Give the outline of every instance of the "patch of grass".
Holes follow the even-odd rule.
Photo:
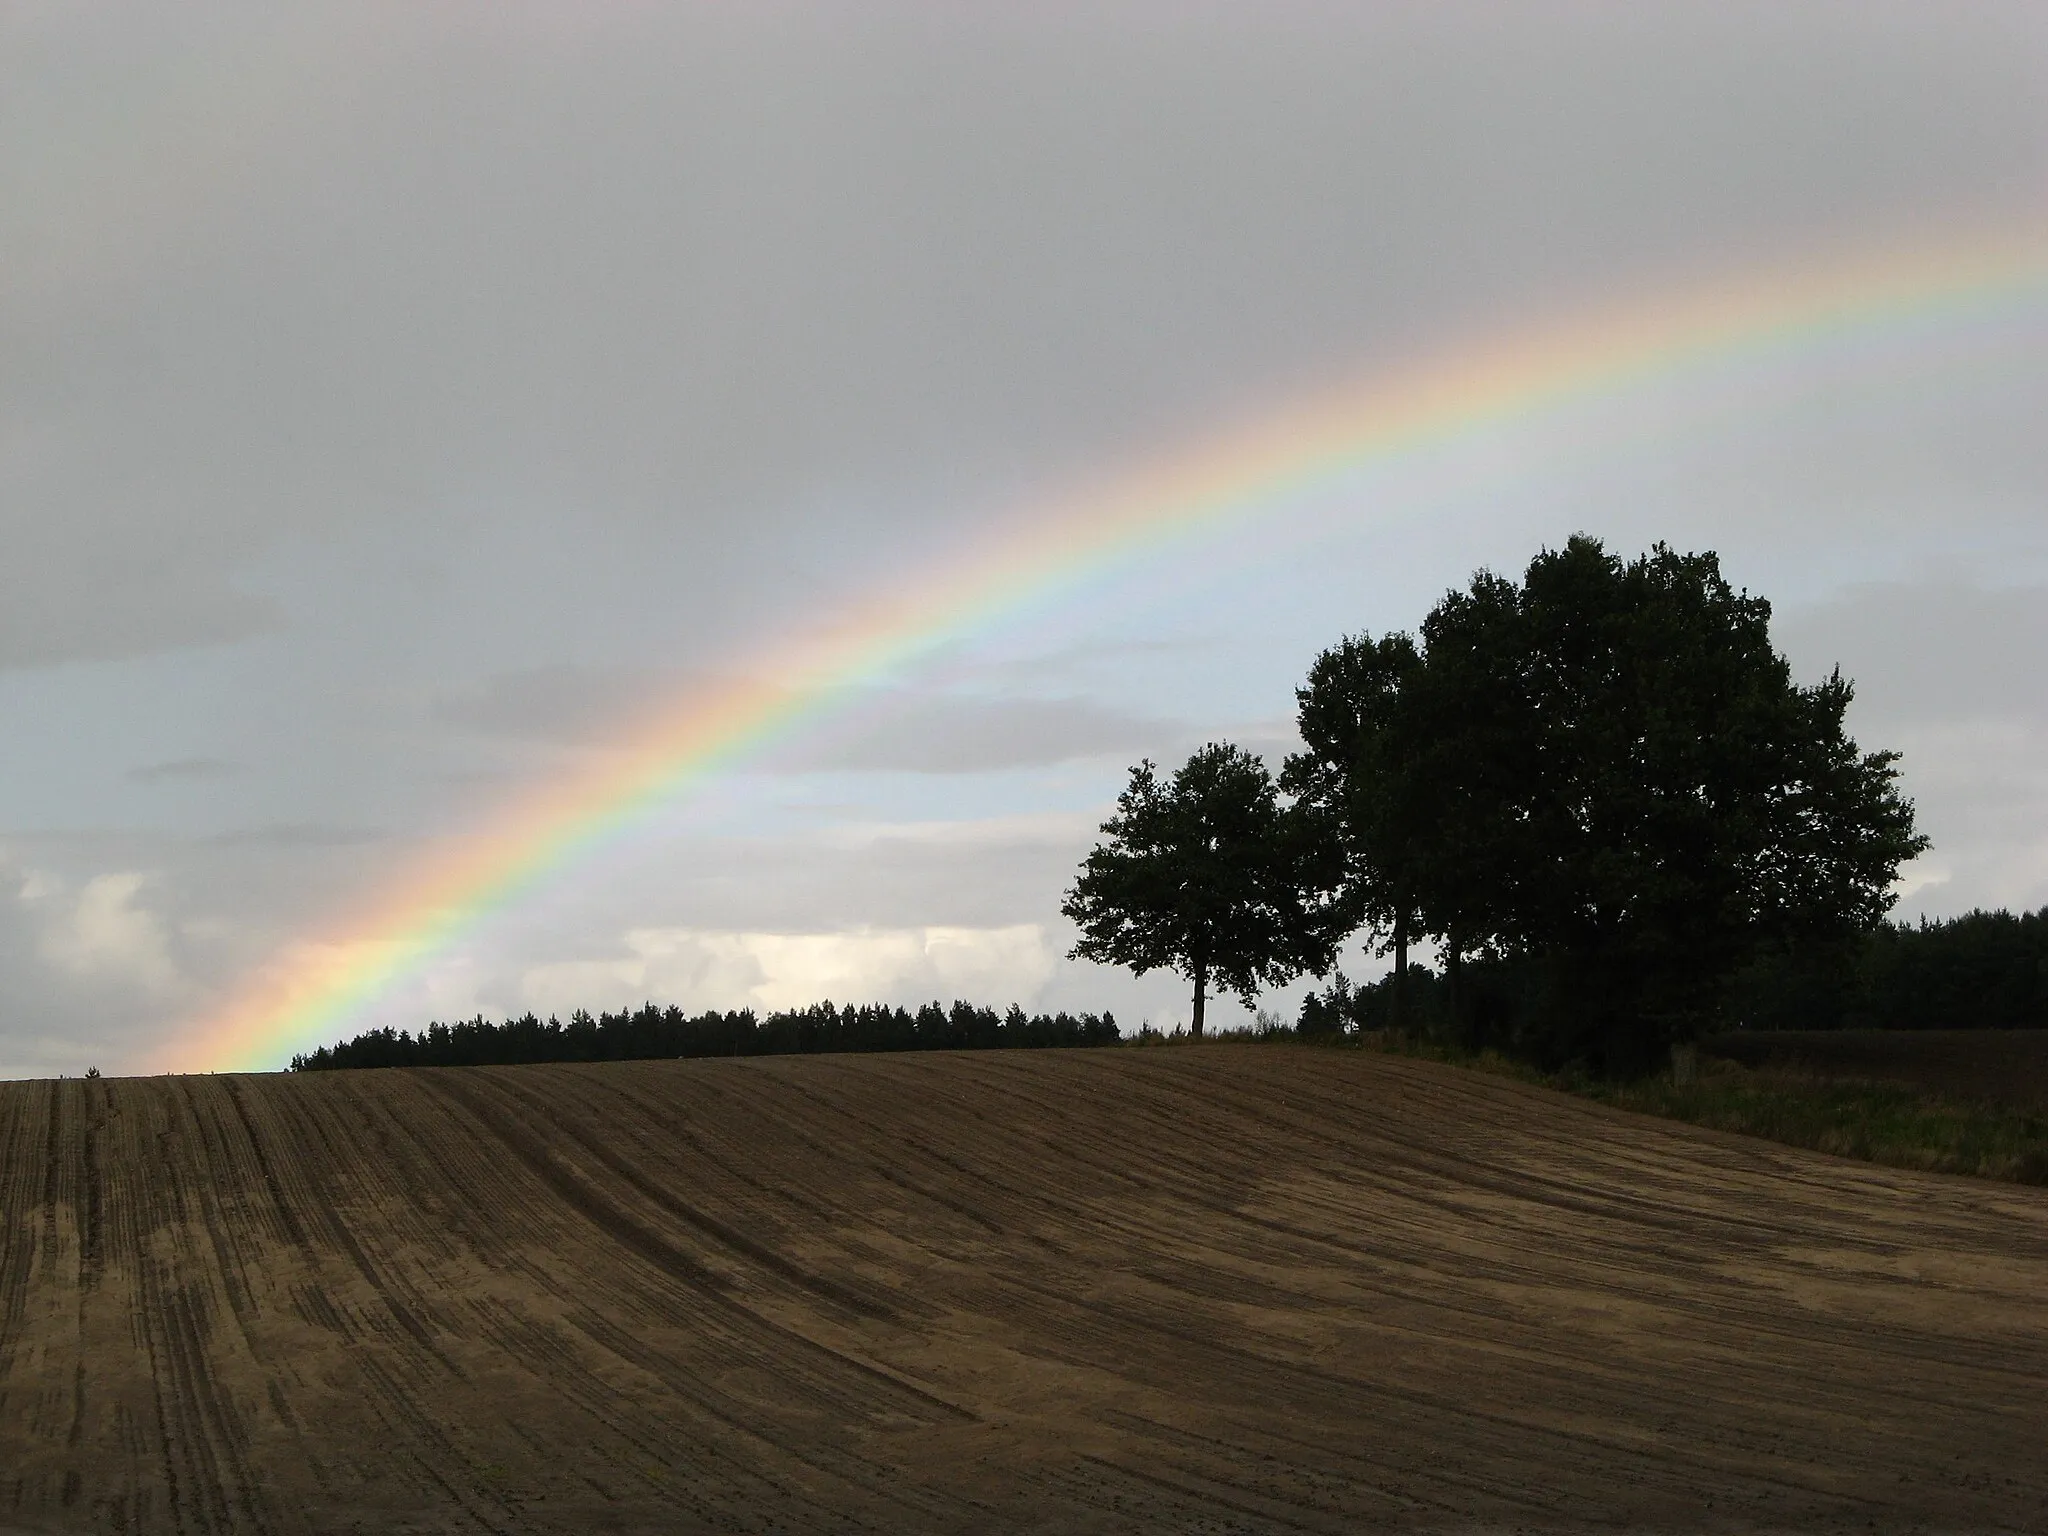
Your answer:
[[[1544,1086],[1574,1090],[1583,1085],[1577,1075],[1547,1074],[1532,1066],[1491,1049],[1477,1051],[1427,1038],[1399,1036],[1388,1032],[1374,1032],[1351,1037],[1349,1042],[1386,1054],[1461,1066]]]
[[[1622,1108],[1892,1166],[2037,1184],[2048,1183],[2048,1119],[2007,1107],[1931,1095],[1899,1084],[1754,1072],[1731,1064],[1731,1070],[1717,1070],[1684,1087],[1659,1078],[1621,1084],[1586,1084],[1577,1090]]]
[[[1368,1038],[1368,1049],[1469,1067],[1576,1094],[1623,1109],[1895,1167],[1978,1176],[2028,1184],[2048,1184],[2048,1117],[2000,1105],[1934,1094],[1899,1084],[1747,1068],[1729,1061],[1702,1061],[1699,1080],[1683,1087],[1664,1077],[1611,1083],[1576,1072],[1546,1073],[1490,1051],[1477,1053],[1434,1042]]]

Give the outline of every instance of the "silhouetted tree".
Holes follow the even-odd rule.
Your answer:
[[[1174,970],[1193,983],[1192,1034],[1202,1035],[1209,988],[1253,998],[1263,986],[1282,983],[1302,970],[1326,967],[1328,940],[1310,913],[1315,881],[1304,878],[1305,828],[1281,809],[1271,776],[1258,758],[1234,745],[1212,744],[1199,750],[1166,781],[1148,759],[1133,769],[1114,816],[1100,827],[1110,840],[1093,848],[1061,909],[1082,931],[1072,956],[1127,967],[1140,976],[1155,968]]]
[[[1450,1011],[1481,1034],[1491,1019],[1537,1053],[1632,1072],[1708,1024],[1732,975],[1770,946],[1868,931],[1883,917],[1898,864],[1926,847],[1896,786],[1895,753],[1861,753],[1843,728],[1852,688],[1838,673],[1812,687],[1797,686],[1768,638],[1769,604],[1728,587],[1713,554],[1680,555],[1663,546],[1626,564],[1588,537],[1536,556],[1519,583],[1485,572],[1443,599],[1422,623],[1418,661],[1386,684],[1374,670],[1389,642],[1355,642],[1321,663],[1303,692],[1308,763],[1292,777],[1311,798],[1336,801],[1365,921],[1386,920],[1371,898],[1392,891],[1441,949]],[[1487,960],[1485,996],[1467,995],[1465,960]],[[1327,732],[1310,705],[1338,720]]]

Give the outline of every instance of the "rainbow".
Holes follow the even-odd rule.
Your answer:
[[[503,910],[616,841],[628,828],[824,712],[833,692],[915,660],[948,641],[1001,624],[1024,606],[1139,555],[1241,521],[1365,468],[1583,398],[1619,392],[1659,377],[2001,305],[2048,295],[2048,232],[2026,230],[1782,269],[1574,315],[1393,366],[1013,517],[1001,535],[755,659],[745,677],[670,700],[583,776],[505,806],[485,832],[429,854],[332,935],[293,946],[260,970],[235,999],[182,1030],[153,1064],[156,1070],[256,1070],[339,1033],[354,1015]]]

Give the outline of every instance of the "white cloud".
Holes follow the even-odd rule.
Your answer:
[[[97,875],[74,893],[47,875],[29,871],[20,887],[20,899],[40,917],[39,950],[46,961],[69,976],[82,980],[129,986],[160,997],[178,992],[184,983],[162,924],[155,914],[136,903],[147,877],[133,871]]]
[[[623,936],[629,954],[615,959],[558,963],[528,969],[521,986],[525,1005],[543,1014],[614,1007],[650,999],[690,1009],[752,1007],[763,1010],[803,1006],[820,1001],[909,1003],[960,998],[1000,1004],[1033,1000],[1052,977],[1059,955],[1042,925],[1024,924],[997,928],[947,927],[863,928],[821,933],[725,932],[685,928],[639,929]]]
[[[164,915],[154,877],[132,869],[97,872],[43,861],[26,862],[0,847],[0,1021],[0,1078],[78,1073],[93,1064],[119,1071],[134,1055],[138,1035],[163,1027],[188,1011],[200,989],[186,963],[181,930]]]
[[[1918,824],[1933,840],[1930,853],[1903,870],[1898,916],[1948,916],[1979,906],[2030,910],[2048,901],[2048,726],[2025,719],[1978,719],[1897,726],[1881,743],[1903,751],[1903,787],[1916,804]]]

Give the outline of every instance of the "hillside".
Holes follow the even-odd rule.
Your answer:
[[[1340,1531],[1369,1526],[1569,1528],[1580,1525],[2043,1528],[2048,1512],[2040,1407],[2048,1368],[2048,1191],[1895,1172],[1698,1131],[1452,1068],[1350,1052],[1220,1046],[1183,1049],[832,1057],[0,1084],[0,1528],[145,1531]]]

